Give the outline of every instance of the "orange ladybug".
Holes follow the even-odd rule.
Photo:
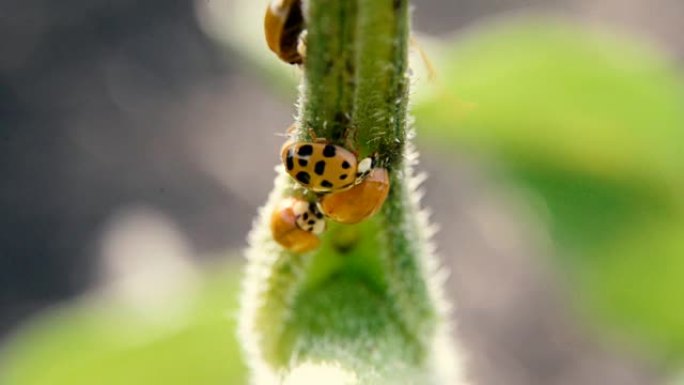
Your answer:
[[[346,224],[352,224],[357,223],[375,214],[382,206],[389,192],[390,184],[388,171],[384,168],[373,168],[368,175],[352,188],[345,191],[338,192],[325,195],[320,199],[319,204],[320,209],[326,216],[335,221]]]
[[[325,230],[325,220],[322,214],[318,209],[315,203],[293,198],[285,198],[278,204],[271,217],[270,224],[272,235],[275,241],[288,250],[298,253],[304,253],[316,249],[320,244],[320,240],[318,236]]]
[[[266,40],[269,47],[280,59],[290,64],[301,64],[303,60],[304,45],[302,40],[304,28],[304,21],[301,0],[273,0],[267,8],[264,20],[264,27]]]
[[[369,171],[373,164],[372,158],[367,158],[357,163],[356,155],[343,147],[323,142],[300,142],[288,141],[283,146],[281,153],[281,159],[286,168],[287,173],[303,186],[315,192],[329,192],[340,191],[352,187],[360,177]]]

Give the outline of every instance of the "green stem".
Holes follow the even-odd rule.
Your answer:
[[[307,21],[306,58],[304,66],[304,78],[300,98],[300,124],[297,135],[299,139],[311,140],[311,132],[318,138],[323,138],[336,144],[344,145],[347,138],[353,106],[354,91],[355,87],[354,68],[355,47],[354,42],[356,14],[356,0],[317,0],[308,2]]]
[[[357,52],[356,63],[357,84],[354,100],[353,126],[356,127],[358,144],[361,149],[361,156],[376,153],[380,155],[381,164],[392,168],[398,165],[402,158],[406,136],[406,109],[408,97],[408,79],[407,75],[408,61],[407,49],[409,24],[407,0],[364,0],[359,3],[357,34]]]
[[[429,241],[431,229],[426,216],[419,208],[418,180],[412,174],[415,156],[407,142],[408,64],[408,39],[409,31],[408,0],[310,0],[305,5],[308,32],[304,76],[300,90],[298,125],[294,137],[308,141],[313,136],[350,148],[361,157],[377,153],[381,166],[390,170],[390,192],[381,212],[357,225],[341,225],[330,222],[319,249],[308,255],[297,255],[284,250],[273,241],[268,230],[270,214],[281,197],[301,193],[281,167],[274,189],[251,236],[241,316],[242,336],[258,384],[308,364],[331,363],[354,375],[355,384],[457,384],[437,362],[445,362],[452,352],[448,348],[435,352],[437,344],[449,346],[444,320],[446,313],[439,280],[434,276],[434,257]]]
[[[368,154],[378,153],[381,164],[391,170],[391,183],[390,194],[378,218],[384,245],[381,259],[387,276],[388,290],[397,313],[401,316],[405,328],[413,336],[424,336],[433,323],[433,305],[429,299],[419,259],[421,254],[420,245],[426,241],[418,238],[417,234],[426,229],[407,230],[415,220],[416,212],[411,212],[410,191],[407,185],[409,175],[404,172],[404,161],[407,127],[408,81],[408,46],[409,24],[407,0],[361,0],[358,7],[357,46],[358,53],[356,62],[357,82],[353,122],[358,131],[359,146]]]

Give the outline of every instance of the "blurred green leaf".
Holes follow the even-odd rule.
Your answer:
[[[647,184],[618,182],[613,180],[575,170],[568,170],[550,167],[544,164],[532,165],[512,165],[507,171],[512,183],[523,185],[538,197],[542,198],[550,233],[558,246],[566,253],[571,253],[573,257],[565,266],[582,268],[582,264],[592,262],[592,251],[609,244],[622,237],[624,230],[647,225],[654,221],[678,215],[677,203],[671,200],[667,195]]]
[[[433,87],[434,92],[417,103],[413,109],[422,135],[429,140],[449,138],[461,144],[494,150],[514,161],[552,164],[557,167],[624,180],[632,177],[670,180],[684,177],[684,158],[681,154],[684,144],[684,89],[673,64],[646,46],[614,35],[592,31],[587,28],[553,20],[531,19],[496,25],[486,25],[439,50],[440,54],[431,54],[436,63],[439,78]]]
[[[680,303],[684,295],[684,146],[684,86],[674,64],[661,54],[645,45],[621,36],[549,19],[524,19],[505,23],[485,25],[461,39],[447,43],[435,56],[439,79],[414,107],[422,139],[440,145],[457,146],[491,154],[505,164],[505,176],[511,183],[523,186],[543,202],[550,231],[559,248],[560,264],[574,284],[575,294],[587,308],[610,325],[676,360],[684,360],[684,316]]]
[[[89,298],[73,305],[60,308],[38,317],[6,344],[0,357],[0,383],[7,385],[119,385],[127,384],[166,385],[204,384],[237,385],[246,384],[246,375],[235,336],[235,316],[240,268],[230,265],[227,269],[219,269],[207,276],[196,296],[192,297],[182,311],[163,313],[158,317],[142,316],[139,310],[99,298]]]
[[[592,293],[587,299],[592,308],[613,324],[635,335],[647,336],[652,348],[664,349],[670,353],[669,359],[675,363],[684,357],[684,311],[682,311],[682,298],[684,298],[684,284],[682,280],[684,269],[684,222],[681,218],[677,221],[665,221],[653,223],[647,223],[627,229],[621,234],[615,237],[615,242],[597,250],[591,268],[583,270],[579,281],[585,294]]]

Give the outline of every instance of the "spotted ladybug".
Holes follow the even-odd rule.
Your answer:
[[[281,151],[281,159],[286,168],[287,173],[303,186],[315,192],[328,192],[344,190],[353,186],[361,174],[366,171],[365,167],[370,167],[372,162],[362,161],[364,169],[360,172],[355,154],[340,146],[321,142],[295,142],[289,141],[284,144]]]
[[[266,11],[264,22],[264,27],[266,40],[269,47],[280,59],[290,64],[301,64],[303,61],[303,52],[305,47],[302,40],[303,39],[304,23],[301,0],[272,0]]]
[[[352,224],[357,223],[375,214],[382,206],[387,197],[390,187],[389,175],[387,169],[378,167],[371,170],[366,177],[350,189],[344,191],[327,194],[322,197],[319,202],[320,209],[326,216],[335,221],[346,224]]]
[[[285,198],[278,204],[271,217],[270,224],[272,235],[275,241],[288,250],[298,253],[302,253],[314,250],[319,246],[320,242],[318,235],[322,233],[325,229],[325,221],[324,217],[317,207],[316,203],[292,198]]]

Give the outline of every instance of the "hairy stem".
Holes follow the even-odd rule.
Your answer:
[[[345,144],[353,107],[355,84],[354,76],[356,4],[356,0],[317,0],[309,2],[306,10],[307,26],[307,58],[304,65],[304,77],[300,98],[300,126],[297,134],[298,138],[310,140],[312,132],[317,138],[323,138],[337,144]]]
[[[359,145],[367,154],[378,153],[381,164],[391,170],[391,183],[390,194],[384,207],[377,219],[381,222],[381,233],[384,239],[383,262],[389,285],[388,290],[393,299],[398,314],[402,315],[406,329],[416,336],[423,336],[432,323],[433,305],[428,298],[418,258],[420,242],[416,235],[418,229],[409,229],[414,219],[409,217],[411,204],[404,171],[404,158],[407,128],[408,78],[408,35],[409,25],[407,0],[361,0],[358,6],[357,46],[358,51],[356,67],[358,81],[354,101],[353,123],[357,130]]]
[[[406,109],[408,97],[408,80],[407,76],[408,60],[407,52],[408,30],[408,8],[406,0],[383,0],[377,1],[363,0],[358,4],[357,47],[356,66],[357,84],[354,101],[353,125],[356,129],[358,143],[362,156],[375,153],[380,156],[381,164],[393,169],[401,161],[406,137]]]
[[[300,88],[299,111],[294,137],[300,140],[311,140],[313,136],[352,149],[360,157],[378,155],[379,165],[390,171],[390,192],[381,212],[357,225],[341,225],[330,222],[319,249],[309,254],[299,255],[285,250],[273,241],[268,229],[270,213],[282,197],[301,193],[280,166],[275,187],[250,237],[249,262],[242,303],[241,333],[253,370],[255,384],[280,383],[284,378],[287,385],[309,370],[322,370],[328,375],[343,376],[347,384],[461,384],[442,363],[451,361],[456,365],[445,322],[447,307],[441,295],[441,281],[436,273],[436,264],[429,238],[432,230],[425,213],[419,209],[418,179],[411,174],[416,158],[407,139],[408,60],[407,55],[409,24],[407,0],[310,0],[304,3],[308,32],[303,82]]]

